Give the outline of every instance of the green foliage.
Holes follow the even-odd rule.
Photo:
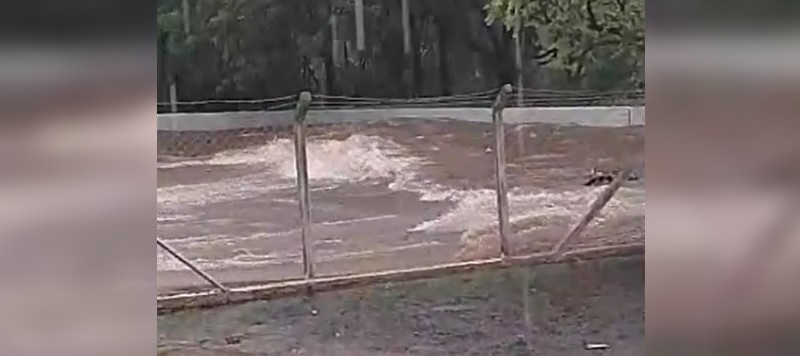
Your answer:
[[[407,62],[403,52],[400,1],[365,0],[366,52],[355,54],[353,0],[157,0],[157,24],[159,36],[159,94],[162,101],[166,100],[166,84],[173,78],[177,81],[179,100],[197,100],[213,98],[258,98],[282,96],[308,90],[336,95],[404,96],[413,88],[413,95],[441,95],[447,92],[473,92],[507,83],[515,76],[513,41],[510,33],[524,35],[526,73],[534,87],[560,89],[579,87],[585,89],[626,89],[636,84],[643,67],[643,0],[487,0],[411,0],[413,58]],[[332,63],[331,8],[338,14],[338,30],[344,62],[340,67]],[[407,69],[415,81],[404,88]]]
[[[313,38],[325,24],[325,19],[314,18],[315,12],[308,7],[320,1],[304,0],[191,0],[186,2],[189,6],[190,33],[185,32],[182,1],[159,1],[157,21],[159,32],[168,35],[165,52],[168,56],[175,75],[178,79],[182,97],[252,97],[275,96],[298,91],[304,87],[302,80],[302,57],[313,54]],[[280,82],[282,86],[275,86],[274,82]]]
[[[490,0],[485,7],[487,16],[486,20],[489,25],[495,22],[500,22],[509,30],[518,35],[522,28],[533,26],[535,15],[539,12],[541,3],[539,1],[523,0]]]
[[[485,8],[487,24],[502,23],[506,29],[516,34],[522,31],[533,31],[538,44],[553,54],[547,64],[563,71],[566,81],[579,86],[587,86],[590,77],[597,79],[604,76],[608,80],[614,79],[620,81],[615,86],[636,86],[640,84],[644,58],[644,0],[490,0]]]

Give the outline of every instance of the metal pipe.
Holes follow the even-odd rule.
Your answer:
[[[191,262],[168,244],[157,238],[157,245],[166,251],[171,255],[189,268],[194,272],[216,288],[224,292],[229,292],[229,289],[216,280],[211,276],[207,273]]]
[[[612,198],[615,194],[628,179],[635,166],[631,164],[626,167],[614,178],[612,182],[596,199],[591,205],[589,210],[574,226],[567,235],[560,240],[551,251],[554,255],[562,252],[567,244],[579,236]]]
[[[505,137],[502,113],[507,104],[509,95],[513,92],[513,88],[510,84],[506,84],[501,89],[492,107],[492,115],[494,127],[495,144],[494,153],[496,180],[497,205],[498,209],[498,222],[500,241],[500,247],[501,257],[505,257],[509,255],[508,233],[510,232],[509,225],[509,207],[507,193],[506,162],[505,145]]]
[[[173,81],[169,86],[170,104],[171,112],[173,113],[177,113],[178,109],[177,102],[177,87],[175,82]]]
[[[308,243],[311,227],[309,190],[306,141],[307,142],[305,122],[312,98],[311,93],[306,91],[301,93],[297,104],[294,128],[295,130],[295,149],[297,176],[297,184],[299,205],[301,222],[301,232],[302,254],[304,270],[304,276],[308,279],[313,278],[314,274],[311,248]]]

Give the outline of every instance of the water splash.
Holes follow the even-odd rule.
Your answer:
[[[604,188],[589,188],[581,187],[573,190],[551,190],[515,189],[509,192],[509,205],[512,225],[516,220],[535,221],[542,226],[576,220],[583,214]],[[484,189],[470,191],[450,192],[448,197],[455,201],[453,208],[434,219],[426,221],[412,228],[409,232],[438,233],[446,233],[461,232],[471,234],[476,231],[488,229],[497,225],[497,216],[496,193],[492,190]],[[598,219],[607,219],[622,215],[644,213],[644,199],[634,199],[639,196],[643,197],[643,193],[633,189],[624,188],[606,205]],[[527,230],[537,226],[525,226]]]
[[[222,152],[206,160],[199,160],[176,163],[172,167],[201,166],[218,166],[243,165],[264,168],[260,172],[208,183],[162,187],[157,189],[157,202],[161,211],[170,207],[191,206],[247,199],[277,190],[294,189],[296,176],[294,145],[290,139],[278,139],[261,146],[245,149]],[[401,146],[389,140],[373,136],[353,135],[344,140],[310,140],[307,149],[309,176],[312,185],[327,184],[330,189],[341,184],[383,179],[409,180],[421,159],[408,155]]]

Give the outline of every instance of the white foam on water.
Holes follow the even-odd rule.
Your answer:
[[[292,229],[283,231],[257,233],[246,236],[216,235],[206,235],[175,239],[170,239],[167,241],[171,246],[183,250],[205,248],[217,246],[221,247],[234,246],[238,243],[247,241],[268,240],[278,237],[287,236],[298,233],[301,229]]]
[[[166,215],[167,211],[178,213],[182,208],[201,205],[248,199],[273,191],[290,189],[294,189],[294,185],[287,182],[279,182],[265,173],[259,173],[208,183],[170,186],[157,188],[157,204],[159,212],[158,218],[165,219],[174,219],[175,216]]]
[[[308,159],[309,177],[313,180],[327,180],[353,182],[375,179],[383,179],[402,175],[413,167],[419,160],[405,155],[403,147],[391,141],[378,137],[357,135],[353,135],[342,141],[333,140],[311,141],[308,147]],[[272,149],[276,157],[284,157],[273,164],[284,178],[296,178],[296,171],[294,161],[293,146],[289,140],[284,140],[282,145],[267,146]]]
[[[379,178],[389,178],[408,168],[415,163],[416,159],[403,156],[403,147],[389,140],[380,137],[359,135],[355,134],[344,140],[318,139],[310,139],[307,145],[307,155],[309,175],[309,180],[358,181]],[[222,152],[207,160],[201,161],[206,165],[257,165],[269,167],[278,176],[287,179],[296,179],[294,143],[289,139],[276,139],[264,145],[245,149]],[[200,162],[182,162],[183,165],[200,163]]]
[[[203,258],[190,258],[193,262],[204,268],[219,268],[229,266],[237,266],[257,264],[262,263],[267,264],[284,263],[288,261],[294,261],[295,254],[283,254],[273,253],[266,255],[255,255],[244,249],[236,249],[237,244],[247,241],[269,240],[278,237],[288,236],[299,233],[300,229],[292,229],[283,231],[258,233],[247,236],[213,235],[207,235],[173,239],[169,239],[168,243],[173,247],[183,251],[192,251],[196,253],[201,250],[218,249],[218,251],[232,251],[236,255],[232,258],[215,260]],[[362,218],[327,221],[321,221],[314,224],[325,226],[337,226],[384,220],[398,217],[394,215],[378,215]],[[164,271],[187,269],[181,263],[159,249],[157,260],[157,270]],[[343,240],[331,239],[322,239],[314,242],[322,244],[341,244]]]
[[[157,254],[156,258],[157,262],[157,271],[175,271],[190,270],[185,265],[170,255],[159,248],[157,248]]]
[[[292,263],[301,263],[301,255],[298,253],[279,253],[255,254],[245,249],[239,249],[234,251],[234,257],[217,259],[197,258],[191,260],[195,265],[204,270],[210,270],[237,267],[251,267]],[[443,244],[438,241],[430,241],[398,246],[388,247],[383,249],[346,252],[332,252],[320,251],[314,259],[318,262],[325,262],[334,261],[351,258],[361,258],[383,253],[391,253],[429,247],[439,246]],[[167,254],[160,251],[157,254],[157,271],[179,271],[188,270],[187,267]]]
[[[278,264],[282,263],[293,262],[299,259],[300,255],[295,253],[284,253],[286,254],[275,253],[264,255],[259,255],[251,253],[245,249],[238,249],[233,251],[234,256],[229,258],[219,258],[215,259],[203,258],[190,258],[192,263],[201,269],[206,270],[219,269],[227,267],[245,266],[269,264]],[[190,270],[188,267],[164,251],[157,250],[157,271],[183,271]]]
[[[192,159],[192,160],[183,161],[179,162],[157,162],[157,169],[171,169],[185,167],[198,166],[207,165],[206,161],[200,160],[196,160]]]
[[[319,139],[309,139],[307,146],[307,155],[310,180],[334,180],[359,181],[367,179],[392,177],[420,161],[416,158],[407,156],[403,147],[390,140],[379,137],[354,134],[343,140]],[[275,174],[283,178],[290,179],[296,178],[294,143],[289,139],[276,139],[264,145],[244,149],[221,152],[208,159],[166,163],[158,167],[209,166],[226,166],[233,165],[266,166],[272,169]]]
[[[264,254],[255,254],[244,251],[240,251],[233,258],[211,259],[198,259],[194,262],[201,268],[205,270],[223,269],[233,267],[249,267],[269,265],[274,265],[297,262],[301,262],[300,254],[294,253],[288,253],[282,254],[278,253]]]
[[[492,189],[470,190],[459,190],[423,179],[418,173],[426,162],[423,158],[411,155],[402,146],[383,138],[371,136],[353,135],[344,140],[312,139],[308,143],[309,176],[313,189],[335,189],[343,183],[372,184],[389,182],[388,188],[393,191],[406,191],[419,194],[419,200],[429,202],[451,202],[452,208],[437,217],[414,226],[410,231],[424,233],[468,233],[496,226],[496,195]],[[221,153],[205,160],[171,163],[175,166],[202,165],[243,165],[264,167],[258,173],[214,182],[157,188],[158,221],[178,223],[189,216],[186,209],[193,206],[252,198],[278,190],[295,190],[296,173],[293,141],[286,139],[278,139],[261,146]],[[573,221],[582,215],[603,188],[589,187],[578,187],[572,190],[516,189],[508,192],[512,222],[522,219],[534,218],[537,224],[548,225],[556,222]],[[195,261],[204,269],[284,263],[300,259],[298,254],[282,254],[255,255],[247,253],[224,259],[199,259]],[[621,214],[628,215],[644,214],[644,189],[626,187],[620,190],[604,209],[599,219],[610,218]],[[202,248],[212,245],[229,248],[238,241],[265,239],[296,233],[297,229],[239,237],[205,236],[173,241],[182,247]],[[379,251],[362,251],[317,256],[321,260],[337,259],[426,246],[409,245],[383,249]],[[159,250],[157,266],[158,270],[182,270],[186,268]],[[388,215],[348,221],[317,222],[321,224],[337,225],[394,218]]]
[[[389,253],[409,250],[443,245],[443,243],[436,241],[427,241],[411,244],[398,246],[377,250],[368,250],[330,254],[321,254],[318,260],[323,262],[339,260],[340,259],[363,257],[383,253]]]
[[[403,174],[396,176],[394,180],[387,187],[393,191],[407,191],[419,194],[420,201],[427,202],[435,202],[448,201],[455,202],[460,200],[464,195],[469,193],[467,191],[455,189],[432,182],[419,179],[415,170],[413,171],[408,171]]]
[[[298,263],[302,262],[300,253],[283,253],[253,254],[246,250],[242,249],[237,252],[234,257],[221,259],[198,259],[194,261],[200,268],[208,270],[236,267],[252,267],[290,263]],[[405,245],[389,247],[376,250],[370,250],[343,252],[337,252],[320,250],[315,257],[315,261],[320,262],[327,262],[345,259],[360,258],[372,256],[377,254],[398,252],[416,249],[433,247],[443,245],[438,241],[423,242]]]
[[[211,243],[219,241],[223,241],[230,236],[227,235],[206,235],[202,236],[197,236],[166,240],[171,246],[186,245],[196,244]]]
[[[317,223],[314,225],[332,226],[336,226],[353,224],[367,222],[383,220],[396,218],[399,216],[391,214],[386,215],[382,215],[360,218],[341,220],[333,221],[325,221]]]
[[[195,217],[197,216],[189,215],[170,215],[168,216],[157,216],[157,223],[167,224],[174,223],[181,223],[190,221],[197,218]]]
[[[604,187],[582,187],[574,190],[540,190],[536,191],[516,189],[509,192],[509,205],[512,225],[515,221],[535,219],[542,226],[565,221],[573,221],[579,218],[588,208],[591,203],[602,191]],[[434,219],[426,221],[412,228],[409,232],[434,233],[467,233],[487,229],[497,225],[496,193],[491,189],[466,191],[453,191],[448,193],[447,197],[454,201],[454,207]],[[607,219],[617,216],[643,214],[644,208],[644,190],[623,188],[606,206],[601,212],[599,219]],[[536,228],[536,226],[531,226],[526,229]]]
[[[293,141],[288,139],[278,139],[258,147],[222,152],[206,160],[199,160],[171,163],[174,167],[194,165],[216,166],[223,165],[246,165],[263,167],[263,171],[253,174],[206,183],[162,187],[157,189],[157,202],[160,212],[158,218],[163,220],[176,219],[175,214],[179,213],[180,208],[215,203],[240,200],[256,197],[276,190],[295,189],[296,170]],[[374,136],[352,135],[344,140],[332,140],[328,139],[310,140],[307,147],[309,178],[313,186],[311,190],[325,190],[336,189],[341,183],[361,182],[368,180],[389,179],[401,177],[406,180],[421,160],[406,154],[403,147],[389,140]]]

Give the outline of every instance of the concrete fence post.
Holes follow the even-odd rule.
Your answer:
[[[176,113],[178,112],[177,99],[177,87],[176,83],[172,82],[174,83],[170,83],[169,88],[170,107],[172,113]]]
[[[307,279],[313,278],[314,274],[311,246],[309,242],[311,226],[309,190],[307,159],[307,154],[306,119],[312,98],[311,93],[307,91],[300,93],[295,113],[294,131],[295,151],[297,178],[297,184],[301,226],[302,261],[303,259],[304,277]]]
[[[551,250],[551,254],[559,254],[563,252],[566,245],[581,235],[588,226],[613,197],[626,181],[633,172],[634,168],[634,164],[629,164],[613,178],[613,181],[600,194],[591,205],[589,209],[575,225],[570,230]]]
[[[501,257],[506,257],[510,254],[508,241],[509,225],[509,206],[507,194],[506,162],[505,145],[505,136],[503,120],[503,111],[507,104],[509,97],[513,93],[513,88],[510,84],[506,84],[500,90],[492,107],[492,116],[494,127],[495,144],[494,151],[495,171],[498,214],[498,225],[500,241],[500,247]]]

